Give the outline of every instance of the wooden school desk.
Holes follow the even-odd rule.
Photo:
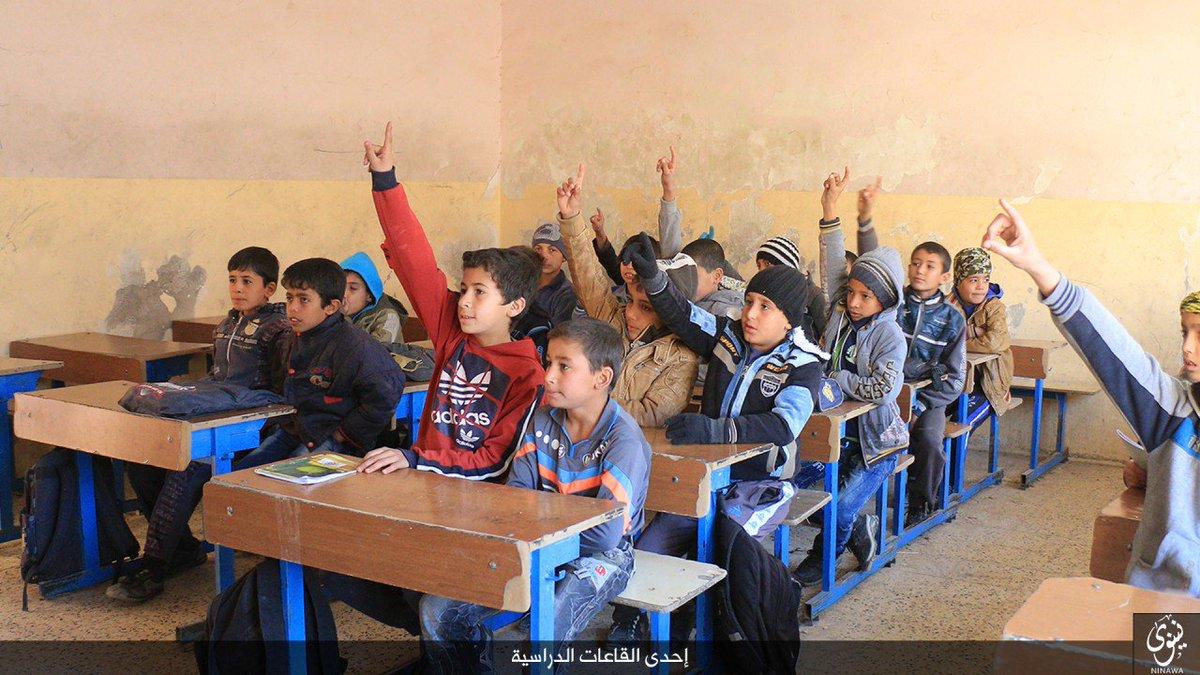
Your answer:
[[[1091,672],[1133,672],[1131,658],[1148,639],[1146,634],[1134,635],[1134,613],[1146,613],[1154,615],[1200,613],[1200,599],[1174,593],[1157,592],[1088,577],[1046,579],[1005,625],[1002,639],[1028,643],[1025,650],[1000,647],[1000,657],[1025,657],[1018,663],[1003,663],[1003,672],[1048,672],[1048,667],[1067,672],[1055,665],[1069,665],[1077,672],[1088,672],[1077,668],[1085,667]],[[1183,652],[1193,651],[1196,638],[1185,634],[1182,642],[1191,643]],[[1027,669],[1032,663],[1041,666],[1036,671]],[[1155,664],[1138,662],[1143,666]]]
[[[1140,488],[1128,488],[1101,510],[1094,521],[1093,534],[1089,572],[1095,577],[1122,584],[1126,579],[1126,570],[1130,561],[1133,538],[1141,522],[1146,490]]]
[[[35,390],[39,379],[44,371],[60,368],[63,364],[59,361],[36,360],[0,357],[0,404],[3,408],[0,412],[0,543],[21,538],[21,526],[14,522],[12,503],[14,481],[14,462],[13,435],[9,412],[9,404],[15,394]]]
[[[100,333],[88,332],[10,342],[10,353],[13,357],[62,361],[63,367],[45,372],[43,376],[55,382],[70,384],[84,384],[117,380],[140,382],[160,382],[188,372],[189,361],[194,356],[212,351],[211,340],[204,344],[148,340]]]
[[[44,583],[39,586],[43,597],[51,597],[113,579],[113,568],[99,564],[94,488],[91,454],[173,470],[183,470],[191,460],[212,461],[214,475],[230,471],[234,452],[258,447],[261,428],[269,418],[292,413],[292,407],[281,405],[210,415],[186,421],[130,413],[119,405],[119,400],[135,383],[127,381],[115,381],[52,389],[31,393],[20,393],[15,396],[14,431],[20,438],[79,451],[76,455],[77,462],[84,561],[84,572],[80,578],[61,583]],[[231,551],[217,550],[217,588],[225,588],[234,581]]]
[[[202,343],[211,345],[214,341],[214,333],[217,326],[229,315],[222,314],[213,316],[188,319],[173,320],[171,325],[172,329],[172,339],[179,342]]]
[[[705,563],[714,563],[714,540],[718,493],[730,485],[730,466],[770,451],[773,446],[769,444],[699,444],[671,445],[663,428],[642,428],[653,453],[645,509],[697,518],[697,561]],[[697,643],[701,650],[700,663],[709,663],[713,630],[713,608],[706,592],[696,598],[696,613]]]
[[[1049,359],[1051,352],[1066,346],[1066,342],[1059,340],[1038,340],[1012,339],[1011,345],[1014,361],[1014,378],[1029,378],[1034,383],[1031,389],[1020,387],[1014,382],[1013,391],[1033,393],[1033,401],[1030,461],[1030,468],[1021,475],[1021,487],[1026,488],[1051,469],[1067,459],[1067,454],[1063,445],[1067,418],[1066,394],[1051,394],[1058,401],[1058,427],[1054,454],[1043,463],[1039,459],[1043,402],[1045,394],[1045,380],[1050,370]]]
[[[392,474],[355,474],[322,484],[304,486],[262,476],[249,469],[214,477],[204,488],[205,530],[209,542],[279,560],[292,671],[304,668],[305,626],[302,565],[513,612],[531,611],[531,640],[548,645],[554,639],[553,612],[555,568],[580,556],[579,533],[623,515],[623,508],[615,501],[579,497],[448,477],[424,471],[403,470]]]

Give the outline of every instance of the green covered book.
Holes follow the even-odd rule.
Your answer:
[[[255,469],[258,474],[294,483],[307,485],[324,482],[345,476],[354,472],[361,461],[357,458],[331,453],[319,453],[263,466]]]

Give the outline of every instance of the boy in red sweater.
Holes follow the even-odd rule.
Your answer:
[[[531,250],[523,248],[488,248],[463,253],[463,276],[458,292],[448,291],[446,275],[439,269],[426,235],[395,176],[391,123],[387,125],[383,146],[366,142],[364,164],[370,167],[373,184],[373,198],[385,238],[382,250],[434,343],[435,376],[430,383],[418,438],[411,449],[379,448],[367,454],[358,471],[388,473],[403,468],[414,468],[474,480],[499,480],[507,471],[520,427],[535,406],[545,373],[531,339],[511,340],[511,325],[524,314],[537,287],[541,262]]]

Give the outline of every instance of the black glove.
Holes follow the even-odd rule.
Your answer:
[[[645,281],[653,279],[659,272],[653,247],[649,236],[643,232],[637,235],[622,252],[622,262],[630,264],[638,276]]]
[[[944,364],[936,363],[930,367],[930,379],[935,383],[940,383],[946,380],[950,371]]]
[[[725,443],[725,438],[722,432],[724,420],[711,418],[697,413],[684,413],[672,417],[667,420],[665,426],[666,437],[673,444],[710,444]]]

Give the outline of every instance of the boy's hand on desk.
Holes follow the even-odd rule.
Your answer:
[[[662,186],[662,197],[663,201],[674,201],[674,176],[676,169],[676,155],[672,145],[670,148],[670,154],[669,158],[665,156],[659,158],[656,165],[656,170],[660,173],[660,177]]]
[[[719,443],[725,439],[721,433],[721,420],[713,419],[697,413],[684,413],[672,417],[667,420],[665,426],[665,435],[672,444],[707,443]]]
[[[836,172],[830,173],[828,177],[823,184],[824,189],[821,198],[824,221],[831,221],[837,218],[836,203],[850,180],[849,166],[845,166],[843,175],[839,177]]]
[[[392,448],[381,447],[367,453],[357,469],[358,473],[367,473],[380,472],[388,474],[400,469],[409,468],[410,466],[402,451]]]
[[[564,219],[570,219],[580,212],[583,179],[587,170],[584,164],[580,163],[575,177],[567,179],[556,191],[559,211],[559,215]]]
[[[389,121],[386,126],[384,141],[382,146],[375,145],[369,141],[364,141],[365,154],[363,162],[363,166],[368,166],[370,170],[377,173],[391,171],[394,167],[392,123]]]

